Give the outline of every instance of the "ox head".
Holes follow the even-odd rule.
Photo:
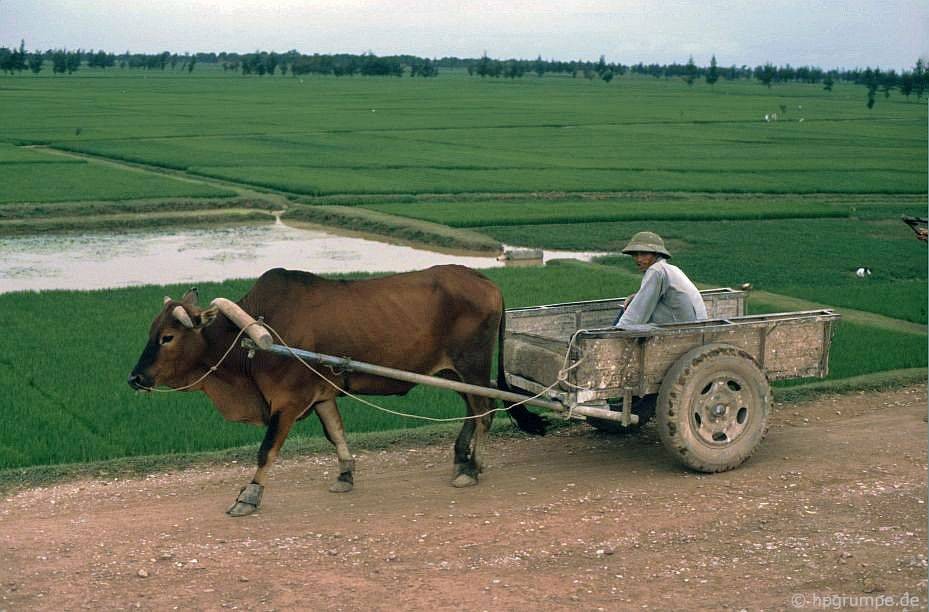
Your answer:
[[[199,308],[196,288],[187,292],[179,302],[165,296],[163,309],[151,324],[148,343],[128,378],[128,384],[136,390],[148,390],[158,384],[177,387],[187,384],[203,373],[205,367],[201,366],[208,344],[201,331],[214,321],[218,312],[216,307],[204,309]]]

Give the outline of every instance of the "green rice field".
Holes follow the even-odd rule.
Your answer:
[[[830,380],[927,366],[927,249],[900,220],[902,214],[927,217],[927,104],[895,94],[866,109],[864,88],[839,82],[831,93],[817,85],[777,84],[770,89],[750,80],[688,86],[678,80],[625,76],[608,83],[556,76],[493,81],[445,71],[436,79],[235,76],[200,67],[191,75],[82,70],[74,76],[0,75],[5,120],[0,125],[0,225],[29,220],[33,231],[69,229],[65,207],[80,211],[73,230],[93,227],[98,214],[126,213],[99,226],[121,232],[134,215],[155,223],[157,214],[181,211],[208,223],[212,215],[268,189],[276,199],[248,205],[268,209],[288,208],[295,218],[363,219],[368,232],[406,221],[414,239],[445,245],[447,233],[415,226],[436,224],[480,238],[476,243],[615,253],[594,264],[560,263],[536,268],[493,269],[487,272],[503,289],[509,307],[627,295],[641,278],[627,257],[616,255],[634,232],[649,229],[663,235],[677,263],[702,287],[752,284],[759,292],[882,317],[876,324],[859,315],[839,323],[831,354]],[[186,286],[153,286],[103,291],[0,294],[0,409],[7,418],[0,434],[0,469],[137,456],[201,452],[258,443],[262,429],[224,422],[203,394],[135,395],[125,382],[164,294],[179,295]],[[447,392],[419,387],[405,398],[383,398],[385,407],[437,416],[460,416],[461,398]],[[343,402],[349,432],[403,429],[421,425]],[[251,282],[200,283],[202,299],[240,296]],[[752,295],[748,306],[753,313],[780,310],[776,302]],[[297,426],[295,436],[319,436],[316,418]],[[861,265],[873,270],[865,279],[854,274]],[[765,122],[764,115],[777,112],[780,120]]]
[[[189,287],[179,285],[82,292],[13,293],[0,295],[0,309],[8,331],[0,336],[0,387],[4,389],[0,402],[7,424],[0,433],[0,469],[33,465],[91,461],[126,456],[191,452],[226,448],[260,441],[263,429],[225,422],[202,393],[187,393],[138,395],[126,383],[126,378],[144,348],[151,319],[160,311],[163,294],[179,296]],[[634,289],[635,279],[619,270],[601,267],[578,278],[575,266],[555,266],[543,268],[494,271],[493,278],[506,288],[507,306],[523,306],[554,300],[592,299]],[[463,416],[465,406],[456,393],[419,387],[404,398],[379,398],[378,402],[392,409],[434,416]],[[424,424],[377,412],[348,400],[342,400],[347,431],[354,432],[415,427]],[[245,293],[251,281],[233,281],[200,285],[201,302],[220,296],[238,297]],[[321,435],[318,419],[312,418],[298,424],[296,435]]]
[[[370,204],[365,207],[394,215],[414,218],[456,227],[517,226],[574,223],[595,223],[617,221],[705,221],[828,218],[839,218],[886,213],[889,207],[869,202],[830,200],[820,197],[802,197],[794,194],[780,197],[767,196],[748,199],[715,196],[644,199],[633,197],[602,199],[504,200],[454,202],[430,201]],[[918,211],[914,198],[908,210]]]
[[[832,305],[849,307],[925,324],[927,296],[927,254],[925,244],[915,240],[907,227],[895,219],[784,219],[733,221],[672,221],[553,224],[525,226],[493,226],[479,229],[507,243],[571,250],[576,249],[619,251],[632,234],[646,227],[664,237],[675,262],[700,283],[716,286],[736,286],[748,281],[756,288]],[[607,260],[630,271],[635,268],[629,258],[616,256]],[[863,265],[873,270],[870,277],[858,278],[854,272]]]
[[[432,80],[373,78],[247,78],[206,72],[202,75],[121,75],[119,70],[101,74],[92,71],[65,79],[48,76],[1,77],[9,120],[0,132],[0,143],[36,144],[190,172],[298,194],[373,194],[568,191],[648,191],[802,193],[924,193],[926,188],[926,110],[924,104],[894,96],[868,111],[860,87],[839,84],[832,93],[811,85],[787,84],[769,89],[747,80],[690,88],[680,81],[628,76],[609,84],[555,76],[514,81],[484,80],[450,72]],[[779,113],[780,121],[764,122],[769,113]]]
[[[7,422],[0,435],[0,469],[37,465],[94,461],[126,456],[198,452],[258,443],[263,429],[225,422],[202,393],[136,394],[124,382],[147,340],[148,325],[160,309],[162,295],[180,295],[188,287],[176,285],[82,292],[17,293],[0,295],[0,309],[7,324],[7,332],[0,336],[0,385],[5,390],[0,401]],[[543,267],[488,270],[488,275],[503,288],[508,307],[626,295],[638,286],[637,276],[615,267],[565,263]],[[834,340],[831,363],[831,378],[843,378],[873,371],[926,366],[926,335],[878,330],[843,322]],[[441,417],[462,416],[464,405],[456,393],[420,387],[404,397],[378,398],[378,403],[394,410]],[[340,400],[348,432],[356,432],[411,428],[424,424],[377,412],[350,400]],[[251,281],[201,284],[201,301],[220,296],[238,297],[246,291]],[[322,434],[317,418],[300,422],[292,436],[317,436]],[[757,312],[773,309],[762,302],[750,306]]]

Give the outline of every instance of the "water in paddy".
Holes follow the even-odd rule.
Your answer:
[[[476,268],[487,268],[504,265],[493,257],[457,256],[359,238],[340,236],[277,224],[169,231],[161,230],[135,232],[0,238],[0,293],[25,290],[94,289],[151,284],[187,283],[256,277],[269,268],[278,267],[307,270],[315,273],[409,271],[438,264],[457,263]],[[545,252],[545,258],[572,257],[588,260],[597,253],[571,253]]]

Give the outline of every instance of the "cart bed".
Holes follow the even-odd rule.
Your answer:
[[[599,401],[622,396],[625,389],[637,396],[657,393],[666,372],[682,355],[699,346],[716,343],[737,347],[750,355],[771,381],[805,377],[825,377],[828,372],[828,357],[836,314],[831,309],[744,316],[744,292],[725,289],[702,291],[710,319],[705,321],[654,326],[639,330],[621,330],[610,327],[624,299],[569,303],[507,311],[507,330],[505,339],[504,366],[507,381],[512,387],[536,394],[558,380],[560,371],[567,366],[575,366],[567,372],[567,383],[561,383],[548,393],[567,405]],[[576,332],[574,343],[566,361],[570,340]]]

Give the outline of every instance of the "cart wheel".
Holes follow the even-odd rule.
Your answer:
[[[655,411],[657,395],[655,393],[641,397],[634,398],[632,404],[632,413],[639,417],[638,423],[627,426],[624,426],[619,422],[593,417],[587,417],[586,422],[598,430],[606,433],[615,434],[634,433],[640,430],[642,426],[653,418]],[[611,403],[610,408],[614,411],[620,411],[622,406],[621,398],[616,404]]]
[[[754,451],[767,432],[767,422],[771,400],[770,388],[764,373],[749,354],[732,346],[712,344],[697,348],[685,354],[670,368],[663,381],[658,396],[658,429],[663,444],[680,461],[692,469],[704,472],[719,472],[733,469],[745,461]]]

